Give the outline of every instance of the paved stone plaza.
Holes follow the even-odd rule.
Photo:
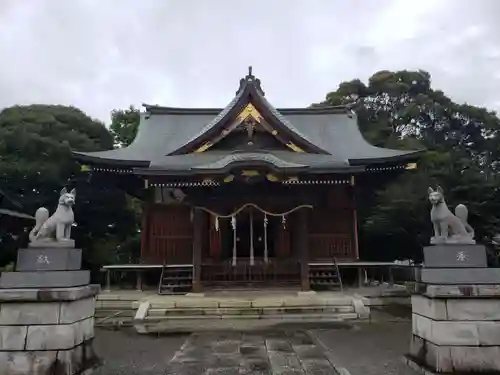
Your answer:
[[[167,367],[167,374],[191,375],[200,374],[214,375],[216,374],[233,375],[281,374],[285,375],[313,374],[318,375],[337,374],[321,348],[317,346],[304,331],[280,331],[245,333],[232,332],[207,334],[194,334],[189,337],[181,348],[177,351]]]
[[[149,335],[138,335],[131,330],[111,331],[97,330],[96,339],[96,349],[105,361],[104,366],[97,371],[97,375],[163,375],[167,374],[186,375],[221,374],[312,375],[337,374],[331,363],[347,369],[351,375],[415,375],[415,373],[403,363],[402,356],[408,351],[411,334],[411,323],[407,321],[387,322],[375,323],[343,324],[320,326],[316,325],[260,332],[245,333],[229,332],[155,336]],[[313,339],[307,334],[312,334]]]

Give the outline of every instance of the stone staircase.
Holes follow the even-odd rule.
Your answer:
[[[135,305],[138,300],[138,296],[133,294],[129,295],[119,296],[115,294],[99,294],[95,304],[96,305],[95,314],[95,326],[128,326],[132,325],[133,320],[136,314],[137,308]]]
[[[197,331],[235,329],[240,330],[268,328],[279,325],[342,322],[348,320],[369,319],[369,308],[365,307],[361,299],[356,297],[339,293],[299,293],[290,295],[244,296],[233,297],[229,296],[211,296],[197,295],[175,296],[154,296],[140,302],[136,302],[133,307],[137,309],[133,324],[140,333],[166,332],[193,332]]]

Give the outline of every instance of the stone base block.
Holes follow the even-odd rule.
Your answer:
[[[462,374],[475,373],[500,374],[500,346],[442,346],[434,344],[417,336],[413,335],[410,349],[409,358],[423,369],[429,370],[433,373],[460,373]]]
[[[484,245],[445,244],[440,245],[428,246],[423,248],[424,256],[424,263],[426,268],[465,268],[474,268],[476,267],[483,268],[487,267],[487,260],[486,249]]]
[[[456,373],[464,374],[475,373],[500,374],[500,296],[498,286],[477,285],[459,286],[436,285],[426,287],[426,294],[412,296],[412,339],[409,356],[413,360],[408,363],[413,367],[418,367],[422,373]]]
[[[0,351],[0,374],[5,375],[19,375],[23,374],[38,375],[56,374],[61,375],[73,375],[87,373],[92,369],[100,365],[101,361],[97,356],[93,349],[93,340],[87,340],[79,345],[67,350],[28,351]]]
[[[412,316],[413,334],[434,344],[443,346],[447,345],[454,346],[500,346],[500,322],[496,321],[474,320],[476,321],[464,320],[434,320],[414,313]]]
[[[38,271],[16,272],[3,272],[0,278],[0,288],[54,288],[71,287],[88,285],[90,281],[90,271],[79,270],[77,271]]]
[[[473,285],[469,284],[443,285],[436,285],[420,283],[413,284],[412,292],[423,295],[430,298],[443,299],[455,298],[453,299],[463,298],[468,299],[472,297],[491,298],[496,298],[500,299],[500,285]]]
[[[94,318],[92,317],[83,320],[68,324],[11,325],[0,325],[0,350],[11,351],[15,351],[68,350],[83,343],[85,341],[94,337]]]
[[[430,284],[478,284],[500,284],[500,268],[422,268],[420,274],[420,282]]]
[[[92,284],[83,286],[64,288],[51,288],[41,289],[37,288],[13,289],[0,289],[0,303],[9,302],[9,303],[16,302],[33,302],[76,301],[78,300],[96,296],[100,290],[100,286]]]
[[[94,333],[95,297],[99,290],[96,286],[88,286],[73,288],[41,289],[5,289],[0,292],[0,374],[5,375],[37,374],[42,375],[52,374],[73,375],[85,373],[99,363],[97,357],[92,348]]]
[[[2,326],[14,325],[18,326],[27,325],[72,324],[90,318],[94,318],[95,306],[95,297],[90,297],[73,301],[37,302],[22,302],[2,303],[0,309],[0,330]]]
[[[451,299],[435,298],[431,298],[421,295],[415,295],[411,297],[412,308],[412,312],[422,317],[430,319],[434,321],[463,321],[467,324],[469,322],[474,321],[478,322],[483,321],[500,321],[500,299],[490,298],[455,298]]]
[[[66,248],[40,248],[19,249],[18,253],[16,267],[16,271],[54,271],[77,270],[81,269],[82,253],[82,249]]]

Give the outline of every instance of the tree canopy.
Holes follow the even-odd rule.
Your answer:
[[[85,257],[90,262],[97,257],[111,256],[118,243],[136,231],[136,218],[130,209],[127,196],[109,184],[80,171],[80,167],[71,156],[71,150],[86,151],[95,151],[112,149],[114,141],[113,137],[102,123],[92,119],[78,109],[71,107],[47,105],[32,105],[7,108],[0,112],[0,185],[5,192],[22,204],[22,211],[33,215],[37,207],[44,206],[52,213],[56,206],[61,188],[65,186],[77,189],[77,204],[74,209],[77,226],[74,230],[76,241],[85,251],[95,255]],[[34,223],[24,220],[16,220],[15,224],[16,228],[9,227],[9,231],[1,234],[0,264],[13,260],[16,248],[26,241],[25,235]]]
[[[383,254],[391,258],[398,256],[417,256],[416,252],[427,243],[430,236],[429,206],[426,195],[427,186],[440,184],[445,190],[446,198],[452,209],[458,202],[468,205],[470,220],[480,240],[487,241],[498,231],[499,193],[499,181],[498,174],[500,145],[499,140],[500,120],[495,113],[472,105],[455,103],[441,91],[431,88],[431,76],[427,71],[381,71],[372,75],[366,84],[358,79],[341,83],[336,90],[327,94],[324,101],[312,106],[351,104],[357,115],[360,129],[368,141],[376,146],[407,149],[425,148],[427,152],[421,159],[417,171],[407,173],[392,181],[374,195],[373,200],[364,207],[361,223],[365,248],[369,252]],[[412,249],[406,255],[404,249]]]
[[[140,111],[132,105],[127,109],[116,109],[112,110],[111,115],[111,121],[110,130],[115,139],[116,145],[121,147],[130,145],[135,138],[138,128],[140,120]]]

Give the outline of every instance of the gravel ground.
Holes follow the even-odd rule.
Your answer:
[[[361,323],[352,325],[341,324],[334,326],[311,326],[294,328],[301,331],[307,330],[327,348],[329,353],[328,357],[335,365],[346,368],[353,375],[412,375],[416,374],[403,363],[401,359],[408,349],[411,330],[411,322],[406,321],[396,322]],[[169,362],[190,336],[183,335],[146,336],[137,334],[131,329],[125,329],[118,331],[112,331],[97,329],[95,345],[96,351],[105,362],[103,366],[95,374],[100,375],[145,375],[170,374]],[[211,334],[199,333],[196,337],[202,337]],[[267,332],[260,336],[268,336]]]
[[[134,329],[129,328],[116,331],[100,329],[96,328],[94,345],[96,352],[104,361],[104,365],[93,374],[98,375],[165,375],[168,363],[178,349],[184,342],[188,336],[184,335],[171,335],[167,336],[141,335],[137,334]]]
[[[417,373],[410,369],[402,360],[403,355],[407,353],[411,336],[411,322],[378,322],[370,324],[364,323],[357,324],[348,329],[326,330],[312,330],[313,335],[327,348],[330,354],[329,358],[338,366],[346,368],[353,375],[416,375]]]

